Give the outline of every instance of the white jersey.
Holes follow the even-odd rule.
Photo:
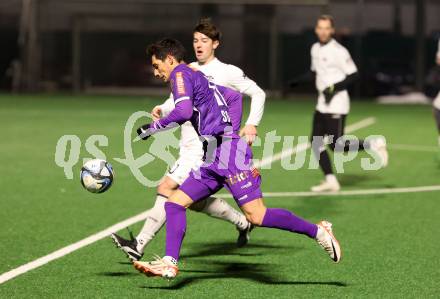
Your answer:
[[[340,91],[336,93],[329,104],[325,104],[325,98],[322,92],[328,87],[336,83],[343,81],[347,76],[357,72],[357,69],[347,49],[337,42],[336,40],[332,39],[326,44],[322,45],[318,42],[313,45],[311,49],[311,70],[316,73],[316,87],[319,94],[316,110],[322,113],[341,114],[348,114],[350,110],[350,101],[348,93],[346,90]]]
[[[203,72],[206,76],[210,77],[215,84],[231,88],[251,97],[251,103],[250,114],[245,124],[259,125],[264,111],[265,93],[254,81],[245,76],[241,69],[232,65],[224,63],[215,58],[207,64],[200,64],[196,62],[191,63],[190,66]],[[186,122],[181,127],[180,152],[180,156],[187,155],[203,155],[202,146],[198,135],[190,122]],[[161,106],[163,115],[166,115],[172,111],[175,107],[172,95]]]
[[[435,108],[440,110],[440,90],[438,94],[437,95],[437,96],[434,101],[433,104]],[[439,38],[438,45],[438,51],[437,49],[436,59],[437,61],[440,60],[440,40]]]

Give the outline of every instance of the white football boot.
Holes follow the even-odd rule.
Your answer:
[[[333,234],[332,229],[332,225],[330,222],[323,220],[317,224],[318,228],[317,237],[316,235],[316,240],[321,247],[327,252],[332,260],[337,264],[341,259],[342,252],[339,243]]]
[[[148,276],[160,276],[169,279],[176,277],[178,270],[177,262],[174,258],[170,256],[166,256],[162,258],[155,256],[155,260],[149,262],[135,261],[133,264],[136,269],[142,273]]]
[[[338,181],[335,176],[330,174],[331,175],[326,175],[326,179],[316,186],[313,186],[311,189],[312,192],[336,192],[340,190],[340,185]]]
[[[389,160],[386,142],[385,138],[381,137],[380,137],[372,140],[371,139],[370,145],[371,147],[370,148],[380,157],[381,161],[382,167],[386,167],[388,164],[388,158]]]

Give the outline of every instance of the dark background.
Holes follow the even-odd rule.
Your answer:
[[[150,75],[150,67],[145,58],[145,46],[161,37],[168,36],[181,40],[188,49],[188,62],[193,61],[192,44],[192,29],[200,17],[209,15],[225,35],[217,55],[223,61],[240,67],[261,86],[268,90],[287,93],[286,82],[291,78],[305,72],[310,66],[310,46],[316,41],[313,30],[316,17],[323,13],[329,13],[335,16],[337,31],[336,39],[347,47],[360,70],[361,79],[352,91],[358,96],[369,97],[384,94],[398,94],[414,90],[429,92],[430,88],[429,75],[435,64],[435,55],[440,34],[440,1],[416,0],[399,1],[395,0],[371,1],[282,0],[276,1],[202,1],[90,0],[0,0],[0,88],[5,91],[24,92],[54,92],[61,91],[76,92],[121,91],[144,93],[163,85]],[[296,92],[313,92],[313,85],[299,87]]]

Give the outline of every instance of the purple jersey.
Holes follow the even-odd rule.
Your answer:
[[[228,111],[234,132],[239,132],[241,126],[242,110],[242,97],[241,93],[229,88],[223,86],[217,85],[218,89],[223,96],[226,102],[228,107]]]
[[[228,127],[232,126],[231,120],[228,113],[228,109],[226,101],[216,85],[208,80],[203,73],[192,69],[185,64],[179,64],[172,72],[170,76],[170,81],[173,95],[176,106],[181,102],[186,101],[191,101],[193,112],[190,120],[199,135],[206,136],[218,136],[224,134]]]
[[[242,106],[242,95],[238,92],[223,86],[218,86],[208,80],[202,72],[194,70],[184,64],[180,64],[170,73],[170,81],[175,107],[168,116],[152,123],[149,130],[149,134],[153,134],[158,131],[169,128],[176,124],[181,124],[189,120],[199,135],[207,137],[217,137],[225,134],[233,138],[240,138],[237,134],[241,126]]]

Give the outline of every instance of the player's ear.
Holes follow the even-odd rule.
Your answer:
[[[166,60],[167,61],[169,65],[173,65],[174,61],[173,57],[171,55],[167,55]]]
[[[221,43],[217,40],[213,41],[213,48],[214,50],[217,49],[220,44]]]

